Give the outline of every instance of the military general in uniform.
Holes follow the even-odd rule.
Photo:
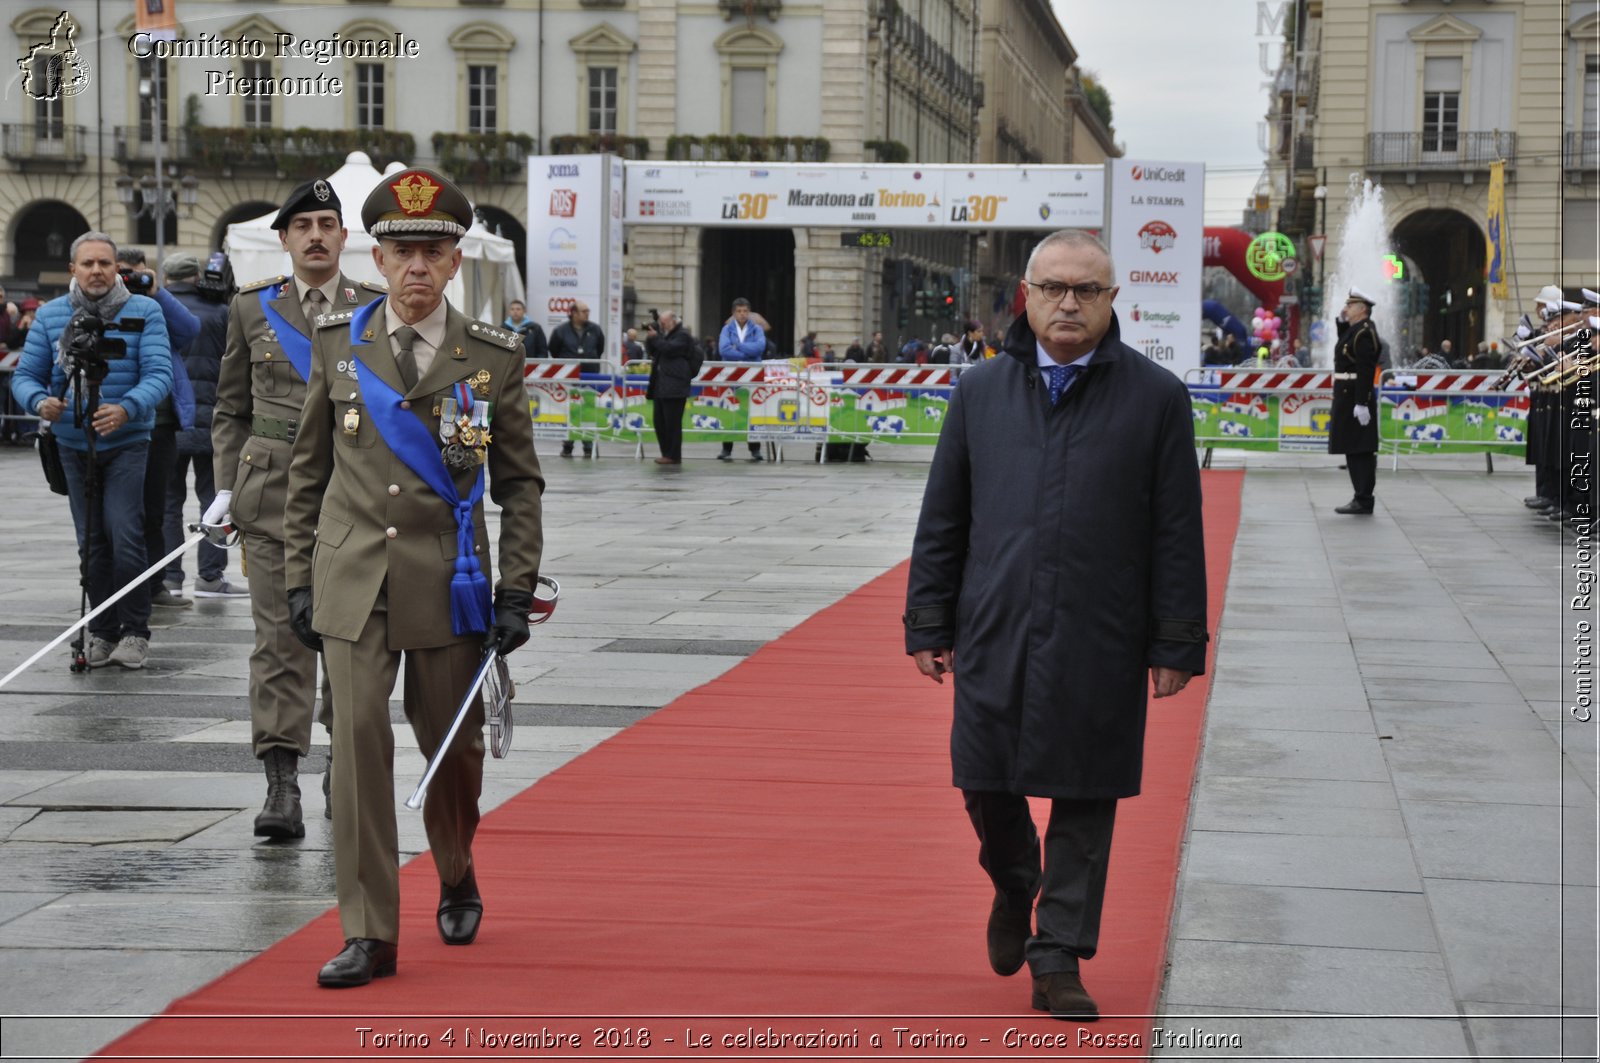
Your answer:
[[[322,650],[333,693],[333,805],[335,872],[345,946],[318,974],[324,987],[356,986],[396,972],[400,898],[389,699],[402,663],[405,670],[404,709],[424,756],[433,759],[468,689],[486,646],[507,654],[525,642],[542,547],[541,498],[544,482],[533,447],[520,338],[504,328],[470,320],[448,305],[443,291],[462,261],[458,242],[473,220],[470,203],[455,185],[433,170],[415,168],[385,176],[362,207],[362,221],[378,242],[372,254],[388,285],[388,297],[360,309],[329,313],[315,325],[310,385],[293,449],[285,527],[291,625],[303,641]],[[471,944],[484,914],[472,858],[483,767],[483,709],[478,699],[427,792],[422,816],[441,884],[436,926],[445,944]],[[493,597],[483,498],[486,490],[500,508],[499,579]]]
[[[212,429],[217,494],[201,522],[213,531],[232,523],[242,534],[256,637],[250,660],[250,696],[253,750],[264,764],[268,782],[267,798],[253,829],[257,836],[288,838],[304,836],[298,779],[298,759],[308,754],[316,689],[317,656],[296,639],[289,627],[284,569],[283,520],[290,456],[310,370],[310,320],[331,309],[352,309],[378,299],[382,287],[359,284],[341,272],[339,262],[346,238],[339,198],[327,180],[304,182],[290,193],[272,224],[291,260],[293,273],[244,286],[232,302]],[[328,723],[328,691],[324,684],[323,723]]]

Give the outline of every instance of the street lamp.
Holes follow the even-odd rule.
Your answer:
[[[150,100],[153,153],[153,173],[144,175],[136,182],[126,173],[114,179],[119,200],[132,217],[148,216],[156,222],[157,242],[155,266],[159,273],[164,267],[166,218],[172,216],[190,217],[198,200],[198,180],[192,175],[185,175],[179,180],[176,192],[168,187],[168,175],[163,161],[165,132],[161,100],[161,80],[152,66],[152,76],[140,79],[138,90],[140,95]],[[136,183],[140,196],[135,197]]]

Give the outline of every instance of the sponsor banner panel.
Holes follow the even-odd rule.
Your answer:
[[[1204,165],[1196,162],[1160,162],[1124,159],[1107,160],[1106,239],[1118,271],[1118,308],[1123,342],[1180,376],[1199,365],[1204,227]]]
[[[589,305],[592,319],[606,331],[608,344],[614,339],[621,316],[620,253],[617,257],[613,311],[611,251],[614,244],[620,252],[621,195],[611,196],[612,158],[600,155],[528,157],[528,312],[548,333],[566,320],[576,300]]]
[[[626,162],[625,221],[630,224],[802,227],[854,226],[973,229],[1099,228],[1104,207],[1105,172],[1101,166],[869,166],[721,163],[669,163]]]

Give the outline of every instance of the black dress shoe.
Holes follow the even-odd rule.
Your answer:
[[[480,925],[483,908],[473,869],[470,864],[466,874],[458,884],[451,886],[441,883],[440,903],[437,912],[437,925],[442,940],[449,945],[469,945],[474,941]]]
[[[321,968],[318,977],[318,985],[330,988],[345,988],[366,985],[375,978],[395,976],[397,969],[397,945],[376,939],[353,938],[347,940],[342,951]]]
[[[1554,505],[1554,500],[1541,496],[1536,495],[1527,497],[1523,500],[1523,504],[1528,508],[1536,510],[1542,510],[1547,509]]]
[[[987,951],[991,967],[998,975],[1009,976],[1020,970],[1024,962],[1026,942],[1032,933],[1032,909],[1031,898],[1026,905],[1011,906],[1003,895],[996,893],[987,925]]]
[[[1100,1016],[1096,1003],[1084,988],[1079,972],[1069,971],[1035,976],[1033,982],[1032,1007],[1036,1010],[1049,1012],[1053,1018],[1083,1021],[1096,1021]]]
[[[1336,507],[1334,511],[1339,514],[1350,515],[1372,515],[1375,507],[1373,502],[1364,503],[1354,500],[1340,507]]]

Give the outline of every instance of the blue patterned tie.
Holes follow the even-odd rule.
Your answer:
[[[1082,367],[1076,363],[1066,365],[1053,365],[1046,368],[1051,404],[1055,405],[1070,387],[1075,377]]]

